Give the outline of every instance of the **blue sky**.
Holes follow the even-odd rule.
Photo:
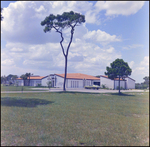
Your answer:
[[[1,1],[1,7],[4,8],[3,13],[4,18],[1,22],[1,75],[16,74],[19,76],[28,72],[38,75],[45,76],[54,73],[64,73],[64,59],[59,42],[61,37],[54,31],[45,34],[40,23],[47,16],[51,13],[55,14],[61,14],[65,11],[74,11],[85,15],[86,23],[75,28],[74,38],[69,51],[68,68],[68,73],[82,73],[96,76],[97,75],[103,75],[106,70],[106,66],[109,66],[117,58],[123,59],[126,63],[127,61],[132,71],[131,78],[135,79],[137,84],[144,81],[143,78],[149,75],[149,1],[121,1],[112,2],[114,1],[81,1],[72,2],[60,1],[17,1]],[[66,29],[64,32],[65,38],[64,46],[66,46],[69,38],[65,35],[69,33]]]

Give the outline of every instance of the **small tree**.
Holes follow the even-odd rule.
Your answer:
[[[44,32],[50,32],[52,28],[53,29],[58,33],[60,34],[61,38],[60,44],[62,49],[63,54],[65,58],[65,72],[63,88],[64,92],[66,90],[65,86],[66,80],[67,70],[67,66],[68,54],[70,46],[72,42],[74,32],[75,28],[75,26],[81,25],[80,24],[85,22],[85,16],[78,13],[75,13],[72,11],[69,12],[65,12],[61,15],[57,14],[59,15],[56,16],[52,14],[51,14],[47,17],[46,17],[44,21],[41,22],[41,25],[44,26],[45,26]],[[62,30],[66,28],[71,28],[70,34],[71,33],[70,39],[67,49],[65,54],[65,51],[62,43],[64,39],[63,37],[63,33]]]
[[[12,78],[13,84],[14,82],[18,77],[17,75],[13,75]]]
[[[129,76],[129,74],[130,76],[132,71],[128,65],[128,63],[123,61],[123,59],[117,59],[109,65],[112,67],[106,67],[107,72],[105,72],[105,75],[108,75],[108,79],[109,78],[114,80],[115,78],[119,78],[119,95],[120,93],[120,78],[124,79],[125,78]]]
[[[48,81],[47,84],[50,91],[51,85],[52,87],[51,81]]]
[[[148,85],[149,83],[149,76],[146,76],[142,79],[146,80],[143,82]]]
[[[30,77],[32,74],[31,73],[27,73],[20,76],[20,78],[22,78],[24,80],[24,86],[26,85],[26,86],[30,86]],[[29,79],[28,78],[29,78]],[[28,80],[27,79],[28,79]],[[26,81],[26,82],[25,82]]]
[[[27,80],[29,78],[28,82],[28,86],[30,86],[30,78],[32,74],[30,73],[26,73],[25,75],[27,76]]]
[[[27,80],[27,78],[26,74],[24,74],[19,77],[22,78],[24,82],[24,87],[25,85],[25,80]]]

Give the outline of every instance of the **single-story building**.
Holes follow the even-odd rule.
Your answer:
[[[38,86],[36,85],[41,84],[43,86],[47,86],[47,80],[48,82],[47,77],[49,76],[30,76],[30,80],[28,76],[27,80],[23,80],[22,78],[18,78],[15,80],[15,84],[19,86]]]
[[[100,78],[100,84],[101,88],[103,84],[104,85],[108,88],[113,89],[117,89],[117,88],[119,85],[119,78],[115,78],[114,80],[109,79],[108,76],[101,75]],[[121,77],[120,80],[120,88],[123,87],[121,88],[128,89],[135,89],[135,80],[129,77],[125,77],[127,78],[124,78],[124,81]]]
[[[66,88],[84,88],[84,86],[89,86],[94,84],[96,85],[100,85],[100,78],[99,78],[89,75],[78,73],[67,73],[66,80]],[[52,87],[63,87],[64,79],[64,74],[50,74],[49,76],[52,82]]]
[[[63,87],[64,79],[64,74],[51,74],[47,76],[32,76],[30,77],[30,81],[29,83],[29,78],[28,76],[27,80],[23,80],[22,78],[17,78],[15,81],[15,83],[18,83],[18,86],[38,86],[36,85],[41,84],[41,86],[47,86],[47,82],[51,80],[52,84],[52,87],[61,87],[61,88]],[[100,78],[99,78],[89,75],[78,73],[67,73],[66,82],[66,88],[84,88],[84,86],[95,85],[100,85]]]
[[[117,88],[119,85],[119,78],[115,78],[114,80],[109,79],[108,76],[101,75],[100,78],[98,78],[94,76],[84,74],[80,73],[67,73],[66,80],[66,88],[84,88],[84,86],[97,85],[102,87],[102,85],[106,85],[104,86],[110,89],[117,89]],[[47,82],[51,80],[52,84],[52,87],[58,87],[63,88],[64,78],[64,74],[51,74],[47,76],[31,76],[30,79],[30,83],[29,80],[29,76],[27,80],[23,80],[22,78],[18,78],[14,81],[19,85],[17,86],[36,86],[39,84],[42,86],[47,86]],[[124,79],[120,79],[120,87],[124,88],[125,89],[135,89],[135,80],[129,77],[127,77],[123,80]]]

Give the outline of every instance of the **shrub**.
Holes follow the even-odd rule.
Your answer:
[[[35,86],[40,87],[41,87],[41,84],[38,84]]]
[[[106,87],[106,86],[102,84],[102,88],[105,89]]]
[[[120,90],[125,90],[125,88],[121,87],[120,86]],[[116,89],[119,90],[119,86],[118,85]]]
[[[49,90],[52,86],[51,81],[48,81],[47,83]]]

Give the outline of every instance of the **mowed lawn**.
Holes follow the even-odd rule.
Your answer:
[[[39,87],[32,87],[32,86],[3,86],[3,85],[1,85],[1,91],[43,91],[43,90],[48,90],[48,88],[47,87],[41,87],[44,88],[41,90],[40,89],[36,89],[36,88],[39,88]],[[33,88],[31,89],[31,88]],[[35,88],[35,89],[34,88]]]
[[[95,146],[106,146],[110,145],[119,146],[138,146],[149,145],[149,92],[137,93],[130,93],[121,95],[115,94],[92,94],[72,92],[62,92],[56,93],[31,93],[5,94],[1,94],[1,145],[4,146],[52,146],[64,145],[76,146],[80,145],[84,146],[88,145]]]

